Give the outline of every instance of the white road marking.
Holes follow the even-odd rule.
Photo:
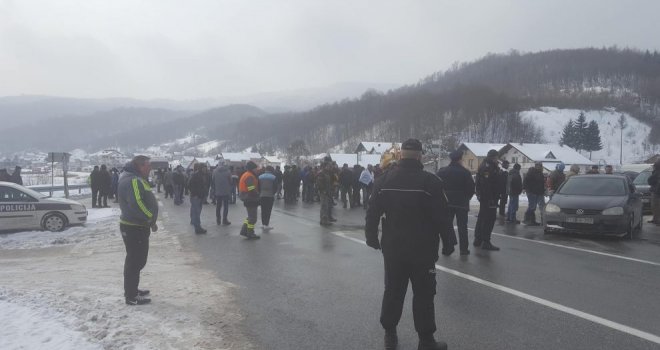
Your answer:
[[[634,328],[597,316],[538,297],[507,287],[467,274],[436,264],[436,268],[442,271],[494,289],[547,307],[552,309],[572,315],[597,324],[658,344],[660,344],[660,336],[659,336]],[[366,245],[365,241],[348,236],[345,232],[338,231],[336,232],[330,232],[334,235],[360,244]]]
[[[620,255],[613,254],[596,251],[587,249],[568,246],[549,242],[545,241],[537,240],[513,236],[493,232],[492,234],[501,237],[525,241],[540,244],[556,247],[589,253],[604,256],[635,262],[642,263],[655,266],[660,266],[660,263],[647,260],[633,258]],[[468,230],[474,231],[474,228],[468,228]]]

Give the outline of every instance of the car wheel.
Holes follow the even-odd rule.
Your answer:
[[[67,221],[63,214],[57,213],[50,213],[43,217],[42,223],[42,227],[46,230],[53,232],[60,232],[66,227]]]
[[[634,220],[634,216],[632,216],[628,225],[628,228],[624,237],[630,239],[632,239],[633,238],[633,234],[635,230]]]

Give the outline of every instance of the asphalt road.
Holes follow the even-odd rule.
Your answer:
[[[450,349],[660,349],[660,228],[648,225],[632,240],[564,235],[544,235],[541,228],[507,225],[500,221],[495,225],[493,243],[503,248],[498,252],[488,252],[471,247],[472,254],[464,258],[456,254],[438,260],[436,307],[437,337],[447,342]],[[221,279],[239,285],[238,302],[246,317],[242,327],[259,349],[381,349],[383,332],[378,321],[383,287],[383,265],[381,253],[365,246],[363,231],[364,210],[335,208],[338,223],[329,228],[319,227],[319,204],[284,205],[283,201],[276,201],[271,224],[275,229],[270,233],[264,233],[259,241],[247,241],[238,234],[245,212],[241,204],[230,206],[230,227],[215,226],[214,206],[204,206],[202,220],[209,232],[205,235],[195,235],[189,223],[189,203],[177,208],[168,200],[162,199],[168,230],[182,235],[184,244],[189,245],[202,255],[204,266],[214,271]],[[412,321],[410,288],[399,329],[400,349],[416,349],[417,340]],[[477,218],[470,216],[469,227],[473,228]]]

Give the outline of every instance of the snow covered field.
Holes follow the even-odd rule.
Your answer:
[[[619,164],[621,139],[620,132],[617,122],[622,113],[611,110],[596,110],[592,111],[584,111],[587,122],[594,120],[598,123],[603,147],[601,151],[593,152],[591,160],[596,161],[603,160],[610,164]],[[646,159],[660,151],[660,147],[648,144],[647,138],[651,130],[650,126],[643,123],[624,112],[628,126],[624,129],[623,140],[623,164],[638,162]],[[559,142],[564,127],[570,119],[576,120],[581,111],[572,109],[560,109],[552,107],[542,107],[541,109],[521,112],[521,117],[525,120],[530,120],[543,130],[546,142],[553,143]],[[589,159],[589,152],[582,153]]]
[[[73,227],[61,233],[35,232],[0,234],[0,323],[0,350],[35,349],[249,349],[253,347],[238,328],[242,317],[232,301],[236,286],[218,280],[215,275],[199,266],[199,255],[185,248],[177,234],[167,230],[167,217],[159,222],[160,230],[151,236],[149,260],[141,275],[141,287],[151,290],[153,304],[142,306],[126,306],[123,297],[123,262],[125,253],[118,227],[118,208],[90,210],[89,223],[84,227]]]

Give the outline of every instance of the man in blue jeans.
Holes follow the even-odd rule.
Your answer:
[[[529,169],[523,181],[523,187],[527,194],[528,200],[528,208],[525,214],[524,223],[529,226],[540,226],[540,223],[537,222],[535,213],[537,205],[542,211],[545,205],[545,179],[543,173],[543,166],[541,162],[536,162],[534,167]]]
[[[231,224],[228,220],[228,206],[233,189],[232,174],[229,168],[224,164],[224,160],[221,160],[216,168],[213,172],[211,183],[211,190],[214,194],[216,199],[216,221],[217,225],[224,225],[226,226]]]

